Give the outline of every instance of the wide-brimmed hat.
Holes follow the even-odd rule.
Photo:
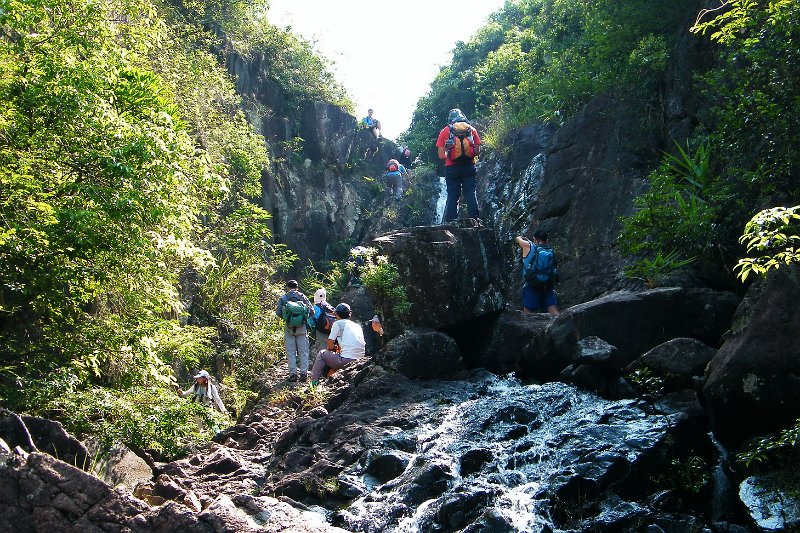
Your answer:
[[[326,290],[323,288],[319,288],[314,294],[314,295],[313,299],[315,304],[321,302],[326,301],[327,295]]]
[[[448,114],[448,123],[452,124],[456,122],[467,121],[467,119],[460,109],[456,108],[450,110]]]
[[[210,379],[210,377],[209,373],[205,370],[201,370],[198,374],[193,377],[193,379],[203,378]]]

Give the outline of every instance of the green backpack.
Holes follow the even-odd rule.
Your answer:
[[[287,301],[283,308],[282,314],[286,325],[292,328],[294,333],[297,327],[299,327],[305,324],[309,315],[308,309],[302,302],[296,301]]]

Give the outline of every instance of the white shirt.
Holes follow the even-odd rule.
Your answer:
[[[348,319],[340,319],[333,322],[329,339],[338,341],[339,346],[341,350],[340,354],[342,358],[351,359],[356,359],[365,356],[365,339],[360,325]]]

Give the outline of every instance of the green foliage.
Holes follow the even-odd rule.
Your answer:
[[[187,453],[212,436],[215,429],[230,423],[227,416],[209,408],[177,396],[174,390],[139,386],[128,389],[112,389],[96,387],[87,390],[55,391],[52,400],[43,406],[40,412],[56,417],[64,423],[67,429],[79,436],[93,435],[98,436],[102,444],[109,446],[116,442],[124,442],[142,449],[156,451],[165,460],[171,460]]]
[[[713,203],[709,201],[715,194],[712,188],[713,178],[710,172],[710,151],[706,143],[700,143],[693,152],[688,146],[685,150],[676,144],[678,154],[665,154],[659,167],[648,176],[650,189],[634,201],[635,213],[622,219],[620,242],[622,253],[638,257],[635,264],[627,270],[628,276],[641,278],[651,285],[656,285],[659,276],[692,263],[697,258],[708,259],[718,236],[714,224],[716,213]]]
[[[800,418],[794,425],[776,434],[770,435],[759,439],[750,445],[742,452],[737,455],[738,460],[748,467],[754,466],[758,464],[764,464],[790,456],[793,452],[796,456],[800,448]]]
[[[694,262],[694,258],[681,258],[679,253],[674,250],[665,254],[658,250],[653,258],[643,257],[639,259],[632,265],[625,269],[625,273],[628,277],[642,280],[650,288],[657,287],[670,273],[685,267]]]
[[[374,299],[382,317],[388,316],[400,320],[411,310],[411,303],[408,299],[406,289],[401,283],[399,271],[396,265],[390,262],[386,256],[379,255],[374,248],[368,248],[366,265],[361,267],[362,279],[363,283]],[[348,264],[351,269],[356,265]]]
[[[669,466],[660,474],[656,476],[654,480],[658,486],[670,489],[691,496],[697,496],[704,492],[709,485],[710,479],[709,466],[703,458],[694,455],[683,459],[678,458],[672,459]]]
[[[746,245],[748,254],[757,253],[756,257],[746,257],[740,260],[736,266],[740,280],[745,281],[751,273],[764,276],[768,271],[789,263],[800,262],[800,205],[788,208],[778,207],[764,210],[755,215],[746,226],[740,242]]]
[[[634,385],[639,392],[655,397],[659,396],[663,393],[665,381],[661,377],[654,375],[652,371],[647,367],[643,367],[626,376],[626,379]]]
[[[263,16],[267,4],[228,0],[194,0],[175,3],[158,0],[3,0],[0,4],[0,263],[0,401],[15,409],[57,415],[73,429],[160,450],[171,457],[208,434],[195,431],[194,408],[174,397],[175,372],[207,368],[226,375],[226,400],[238,411],[253,397],[247,390],[280,354],[281,328],[271,306],[282,291],[269,281],[298,257],[284,246],[270,244],[269,214],[249,200],[261,195],[261,174],[268,161],[264,140],[246,121],[233,82],[216,55],[223,46],[218,30],[228,32],[227,44],[242,52],[260,49],[295,108],[310,100],[340,101],[344,94],[311,48],[286,32],[274,30]]]
[[[485,140],[496,147],[504,134],[512,128],[537,120],[561,122],[573,114],[592,96],[613,90],[650,99],[661,90],[663,78],[671,51],[666,41],[683,21],[691,1],[659,2],[651,0],[582,2],[575,0],[510,0],[466,43],[457,43],[451,64],[443,67],[431,85],[430,92],[419,100],[406,139],[414,151],[423,153],[427,161],[435,161],[435,151],[431,146],[451,107],[459,107],[472,119],[489,127]]]

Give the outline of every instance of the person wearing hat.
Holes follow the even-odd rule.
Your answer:
[[[441,130],[436,143],[439,158],[445,160],[445,177],[447,197],[442,224],[457,219],[458,215],[458,203],[462,193],[467,205],[469,217],[478,220],[479,215],[476,191],[476,172],[475,159],[478,155],[481,141],[477,131],[469,122],[461,110],[456,108],[449,111],[448,118],[448,124]]]
[[[301,382],[305,382],[308,369],[309,343],[305,317],[302,324],[297,326],[290,326],[287,321],[284,328],[284,340],[288,361],[288,381],[293,382],[298,381],[298,373]],[[307,309],[306,317],[313,315],[313,308],[308,298],[298,289],[299,283],[292,279],[287,281],[286,292],[278,301],[276,311],[277,316],[285,320],[284,309],[289,301],[302,303]],[[299,359],[299,369],[297,364]]]
[[[188,389],[184,391],[178,386],[178,394],[182,397],[192,396],[192,401],[205,405],[217,408],[220,412],[224,413],[228,412],[220,397],[218,387],[211,381],[209,373],[205,370],[201,370],[197,375],[193,376],[195,383]]]
[[[320,351],[317,355],[311,373],[311,386],[316,386],[326,366],[334,370],[340,369],[365,356],[365,340],[362,328],[359,324],[351,320],[351,307],[345,303],[341,303],[336,306],[335,311],[337,318],[332,327],[331,332],[327,340],[327,349]]]
[[[335,314],[333,307],[327,301],[327,294],[325,288],[319,288],[314,294],[313,298],[314,304],[314,317],[317,327],[315,332],[314,347],[313,353],[315,354],[327,348],[327,339],[331,329],[325,330],[321,328],[319,319],[321,315],[327,312],[328,315]]]

